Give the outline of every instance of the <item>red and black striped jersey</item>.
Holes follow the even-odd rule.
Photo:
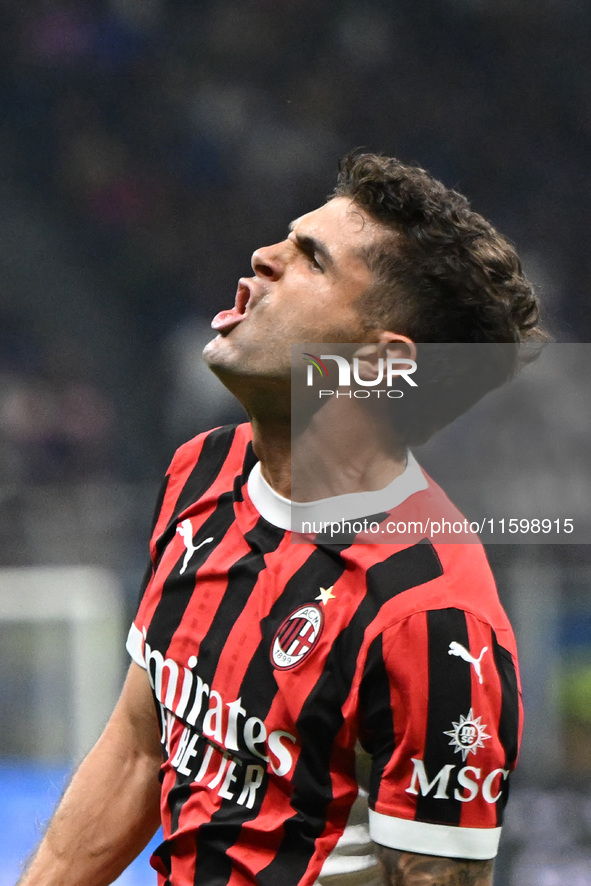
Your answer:
[[[344,828],[358,791],[354,754],[359,743],[372,758],[369,781],[370,831],[374,841],[399,850],[476,859],[495,856],[510,775],[517,757],[521,717],[514,639],[481,544],[439,544],[426,537],[413,544],[324,543],[321,539],[295,544],[277,516],[283,502],[262,481],[251,445],[249,424],[202,434],[177,450],[159,500],[151,543],[151,561],[139,607],[127,644],[133,659],[146,668],[160,715],[164,753],[161,805],[164,841],[152,858],[162,884],[181,886],[197,883],[303,886],[314,882]],[[413,463],[399,479],[396,514],[432,512],[433,498],[443,494]]]

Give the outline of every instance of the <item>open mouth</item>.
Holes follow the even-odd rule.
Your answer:
[[[235,308],[239,314],[245,314],[251,297],[251,289],[241,280],[238,285],[235,301]]]
[[[244,280],[240,280],[238,286],[235,299],[235,306],[231,309],[224,310],[218,313],[213,319],[210,326],[216,331],[222,333],[227,333],[241,323],[246,315],[251,296],[251,290]]]

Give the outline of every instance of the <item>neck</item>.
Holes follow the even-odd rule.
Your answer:
[[[296,501],[312,501],[349,493],[380,490],[403,472],[406,466],[406,448],[397,441],[389,430],[374,423],[368,424],[367,414],[359,410],[355,403],[340,401],[334,398],[328,402],[292,435],[290,423],[281,417],[252,417],[254,450],[260,462],[262,476],[277,493],[288,499]]]
[[[251,417],[251,423],[253,431],[253,445],[255,453],[260,462],[262,476],[276,492],[286,498],[291,498],[291,432],[289,422],[280,419],[275,421]]]

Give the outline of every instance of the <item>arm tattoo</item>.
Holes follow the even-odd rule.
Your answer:
[[[492,886],[493,860],[476,861],[448,858],[404,852],[379,846],[376,846],[379,865],[385,886]]]

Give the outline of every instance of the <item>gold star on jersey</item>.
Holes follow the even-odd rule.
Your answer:
[[[315,599],[316,600],[321,601],[325,607],[329,600],[336,599],[335,595],[332,593],[334,585],[328,588],[319,587],[320,593]]]

